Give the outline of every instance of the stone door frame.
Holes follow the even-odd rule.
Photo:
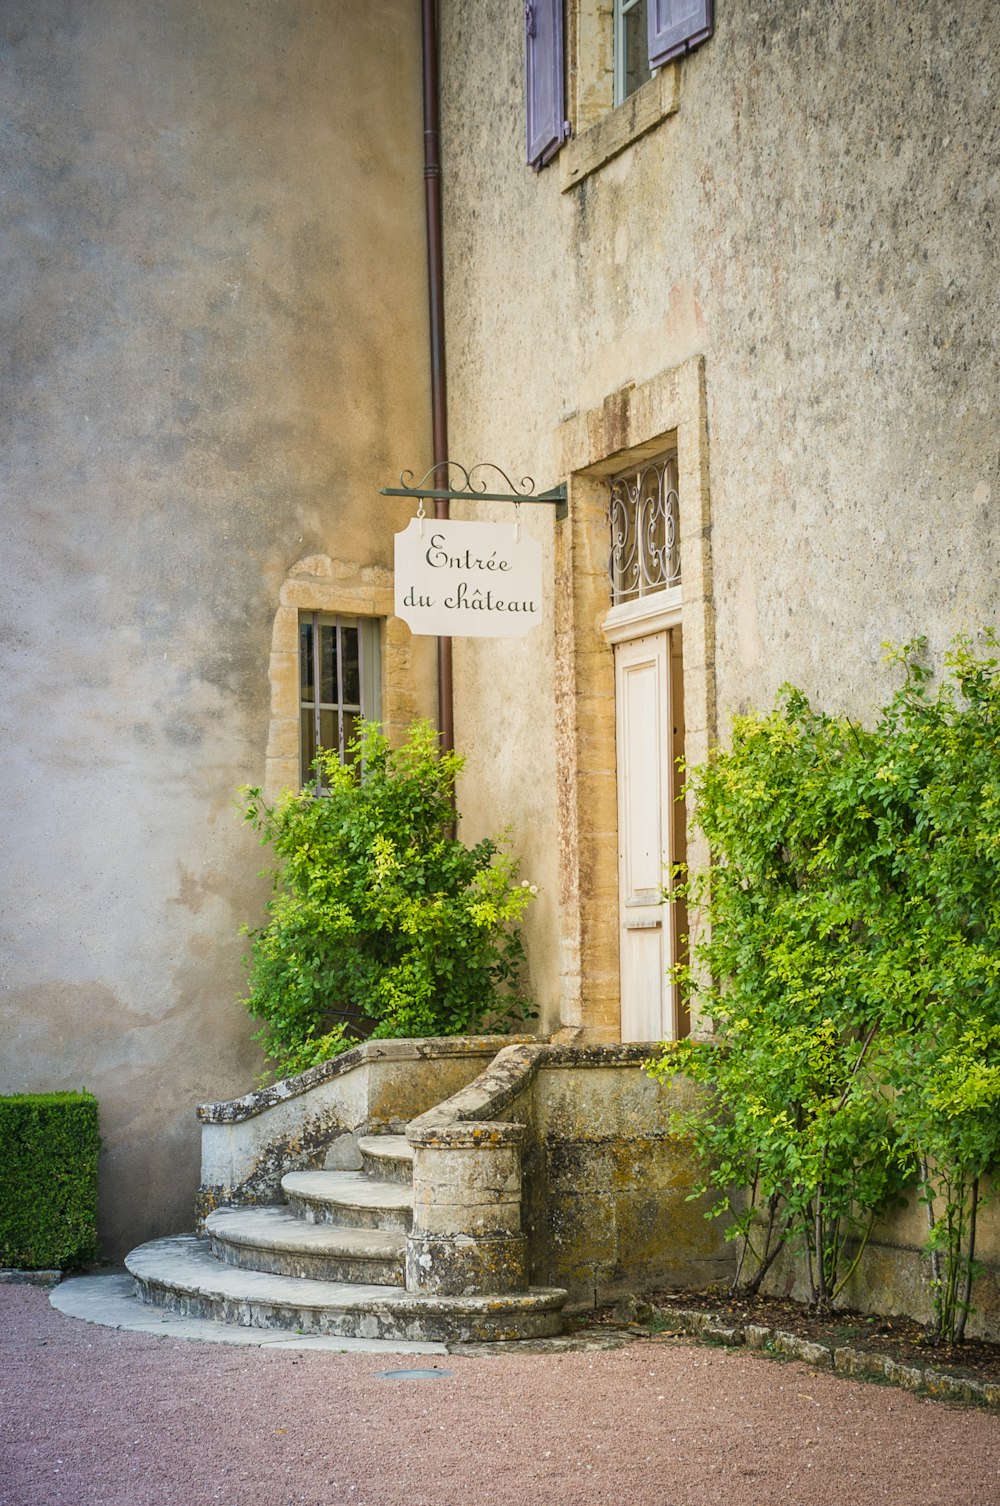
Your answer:
[[[556,528],[555,636],[556,640],[556,739],[560,873],[560,1022],[588,1042],[616,1042],[621,1038],[619,951],[617,789],[614,657],[602,627],[609,612],[607,482],[611,477],[674,446],[677,452],[681,558],[681,620],[683,639],[684,754],[688,765],[704,762],[716,733],[715,630],[712,594],[708,447],[704,360],[697,356],[644,382],[619,389],[596,408],[573,416],[557,430],[562,474],[567,477],[568,515]],[[687,857],[692,870],[704,865],[708,853],[689,827]],[[690,934],[695,938],[698,918],[689,914]]]

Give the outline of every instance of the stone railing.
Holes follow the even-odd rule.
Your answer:
[[[641,1069],[652,1048],[641,1045],[566,1045],[522,1038],[477,1037],[372,1042],[299,1076],[227,1103],[201,1107],[203,1155],[199,1213],[203,1219],[214,1206],[280,1202],[280,1179],[287,1170],[360,1167],[359,1138],[370,1133],[406,1134],[413,1151],[414,1217],[407,1249],[406,1284],[411,1291],[447,1296],[525,1291],[529,1285],[566,1288],[573,1307],[582,1308],[626,1290],[704,1284],[727,1277],[732,1261],[718,1221],[706,1221],[703,1201],[690,1201],[693,1173],[685,1145],[669,1129],[669,1108],[693,1090],[686,1083],[657,1084]]]
[[[732,1258],[718,1223],[705,1220],[703,1200],[690,1201],[693,1172],[685,1144],[669,1132],[669,1106],[694,1091],[682,1081],[669,1086],[653,1082],[642,1069],[652,1049],[645,1045],[566,1045],[534,1041],[506,1044],[475,1079],[410,1123],[406,1135],[414,1151],[415,1223],[408,1247],[407,1282],[415,1290],[466,1291],[470,1281],[490,1282],[479,1290],[507,1292],[514,1281],[567,1288],[572,1305],[583,1307],[620,1291],[667,1285],[702,1285],[729,1276]]]
[[[357,1140],[368,1133],[402,1133],[410,1121],[463,1087],[512,1037],[485,1036],[371,1041],[298,1075],[226,1102],[202,1105],[197,1111],[202,1127],[202,1167],[197,1212],[199,1224],[214,1207],[278,1203],[281,1199],[280,1180],[290,1170],[327,1168],[356,1169],[362,1165]]]

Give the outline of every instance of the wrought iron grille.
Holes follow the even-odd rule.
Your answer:
[[[649,461],[611,482],[608,504],[610,539],[609,574],[613,605],[628,602],[681,583],[676,454]]]

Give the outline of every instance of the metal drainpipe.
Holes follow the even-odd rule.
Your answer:
[[[447,488],[447,473],[443,463],[448,457],[447,388],[445,349],[441,174],[440,155],[438,45],[437,32],[436,0],[422,0],[425,215],[428,271],[432,433],[435,488]],[[443,749],[450,752],[454,747],[454,718],[451,638],[438,638],[438,691],[439,727]],[[449,503],[445,500],[435,500],[435,517],[449,517]]]

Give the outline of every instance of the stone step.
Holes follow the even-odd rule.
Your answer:
[[[318,1334],[455,1343],[494,1342],[545,1337],[560,1333],[565,1290],[535,1288],[527,1293],[507,1296],[455,1297],[416,1296],[396,1287],[305,1280],[240,1269],[215,1260],[206,1239],[184,1235],[150,1242],[131,1252],[125,1261],[140,1299],[187,1316],[211,1317],[244,1326]]]
[[[214,1210],[204,1225],[214,1256],[228,1265],[262,1273],[322,1281],[357,1282],[368,1285],[404,1286],[405,1233],[353,1228],[304,1221],[284,1206]]]
[[[361,1138],[358,1143],[364,1170],[367,1174],[379,1180],[401,1183],[412,1183],[413,1149],[403,1135],[369,1135]]]
[[[311,1222],[361,1229],[372,1229],[405,1233],[412,1227],[413,1185],[375,1179],[359,1171],[298,1171],[285,1174],[280,1186],[295,1217]]]

